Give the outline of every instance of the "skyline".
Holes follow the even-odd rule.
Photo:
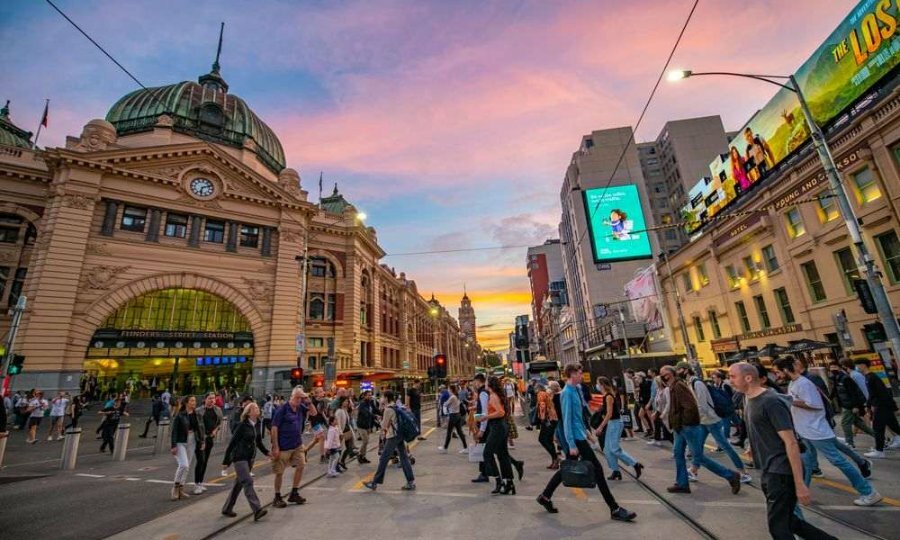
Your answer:
[[[536,245],[558,236],[559,188],[569,158],[585,132],[633,124],[691,5],[690,1],[656,1],[545,4],[538,2],[496,3],[429,4],[396,2],[294,5],[262,1],[253,17],[243,17],[242,3],[160,2],[127,5],[96,2],[60,2],[60,7],[149,87],[190,79],[207,72],[214,57],[219,21],[226,21],[221,73],[235,94],[241,96],[280,137],[290,166],[298,170],[314,201],[319,171],[324,171],[326,196],[335,180],[348,200],[367,213],[388,256],[381,261],[406,273],[427,299],[431,291],[455,317],[465,283],[477,314],[483,346],[504,351],[515,315],[531,313],[524,249],[408,256],[403,253],[503,245]],[[102,117],[117,99],[135,89],[135,84],[45,3],[15,2],[0,7],[0,34],[10,46],[0,52],[8,76],[1,99],[11,99],[12,119],[23,129],[35,130],[46,98],[50,98],[50,125],[42,131],[40,144],[60,147],[90,119]],[[795,1],[786,9],[773,0],[746,6],[731,0],[699,7],[671,66],[702,70],[737,66],[791,74],[845,15],[850,6],[843,2]],[[766,86],[724,79],[661,86],[636,140],[653,140],[666,120],[720,113],[728,130],[741,125],[775,93]],[[720,20],[740,21],[720,40]],[[791,19],[802,12],[802,24]]]

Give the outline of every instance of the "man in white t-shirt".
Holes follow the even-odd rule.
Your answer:
[[[33,397],[29,400],[26,412],[29,416],[27,426],[28,437],[26,442],[30,444],[36,444],[37,431],[45,412],[49,406],[47,402],[43,397],[43,392],[36,389],[33,393]]]
[[[791,398],[791,410],[795,431],[805,444],[813,447],[844,474],[861,496],[853,501],[856,506],[873,506],[882,500],[883,496],[876,492],[858,469],[843,456],[836,446],[836,437],[826,418],[824,401],[820,392],[814,383],[803,375],[792,357],[778,358],[775,363],[776,372],[783,380],[789,380],[788,393]],[[804,470],[804,482],[809,486],[812,471],[811,452],[805,452],[802,457],[806,463]]]
[[[62,440],[63,436],[64,419],[70,402],[67,392],[60,392],[51,402],[50,407],[50,424],[47,441],[52,441],[56,436],[56,440]]]

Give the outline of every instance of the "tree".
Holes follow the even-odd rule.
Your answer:
[[[482,364],[487,367],[491,368],[499,366],[502,364],[502,357],[498,353],[489,350],[485,350]]]

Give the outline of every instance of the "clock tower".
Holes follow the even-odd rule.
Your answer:
[[[476,340],[476,317],[470,300],[465,291],[462,298],[461,305],[458,311],[458,318],[461,332],[466,339],[466,340],[474,343]]]

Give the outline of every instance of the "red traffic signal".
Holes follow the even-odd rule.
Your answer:
[[[446,359],[444,355],[437,355],[436,358],[436,362],[438,366],[441,366],[445,364],[446,360]]]
[[[304,372],[302,368],[296,367],[297,368],[292,368],[290,376],[291,376],[291,381],[294,386],[300,383],[303,377],[303,372]]]

